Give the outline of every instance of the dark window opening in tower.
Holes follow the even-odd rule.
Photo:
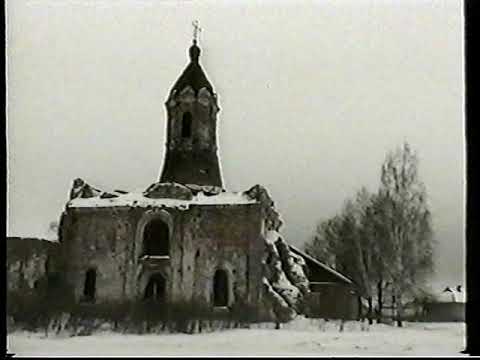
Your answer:
[[[86,301],[94,301],[95,297],[96,289],[96,273],[95,269],[90,269],[86,272],[85,276],[84,289],[83,293],[85,302]]]
[[[228,306],[229,295],[228,292],[229,289],[228,284],[228,276],[225,270],[217,270],[214,275],[213,288],[213,294],[214,306]]]
[[[164,277],[160,274],[153,274],[150,278],[145,289],[144,296],[144,300],[151,300],[161,302],[165,301],[166,287],[166,282]]]
[[[165,256],[169,256],[169,229],[166,223],[159,219],[155,219],[146,225],[144,232],[143,247],[144,251],[143,252],[144,255]]]
[[[182,138],[190,138],[192,134],[192,116],[190,112],[187,112],[183,114],[182,121]]]

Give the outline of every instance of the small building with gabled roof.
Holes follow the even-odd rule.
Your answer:
[[[334,269],[309,255],[294,246],[289,245],[290,250],[294,253],[302,257],[305,263],[305,273],[308,279],[311,293],[308,296],[308,306],[307,315],[313,317],[331,319],[342,319],[355,320],[359,318],[361,310],[360,303],[360,296],[353,281],[348,278]]]

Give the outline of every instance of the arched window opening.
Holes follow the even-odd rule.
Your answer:
[[[166,287],[166,282],[164,277],[160,274],[153,274],[150,278],[145,289],[144,296],[144,300],[151,300],[161,302],[165,301]]]
[[[228,306],[229,297],[228,291],[229,293],[228,280],[228,276],[225,270],[219,270],[215,271],[213,288],[214,294],[214,306]]]
[[[84,300],[87,301],[92,301],[95,299],[96,287],[96,273],[95,269],[89,269],[86,273],[85,278],[83,296],[84,294]]]
[[[186,112],[183,114],[182,121],[182,138],[190,138],[192,134],[192,116],[190,112]]]
[[[144,238],[143,242],[144,246],[144,255],[165,256],[169,256],[169,229],[166,223],[159,219],[155,219],[146,225],[144,232]]]

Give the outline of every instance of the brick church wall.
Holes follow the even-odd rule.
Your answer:
[[[220,268],[227,272],[230,280],[229,298],[246,300],[255,302],[260,298],[261,280],[261,259],[263,248],[261,209],[257,203],[236,205],[192,205],[189,209],[124,207],[70,208],[66,211],[62,223],[63,256],[69,261],[65,275],[69,285],[73,288],[77,301],[82,299],[86,272],[90,269],[96,269],[96,301],[129,300],[141,299],[151,274],[160,273],[166,278],[168,300],[172,302],[193,300],[211,304],[214,272]],[[170,259],[142,260],[143,236],[142,231],[148,222],[159,217],[170,225]]]

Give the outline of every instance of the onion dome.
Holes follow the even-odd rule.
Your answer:
[[[190,62],[172,88],[171,93],[175,92],[179,92],[189,86],[197,93],[200,89],[205,88],[212,94],[214,94],[213,88],[206,76],[199,62],[199,59],[201,51],[194,40],[192,45],[189,49]]]

